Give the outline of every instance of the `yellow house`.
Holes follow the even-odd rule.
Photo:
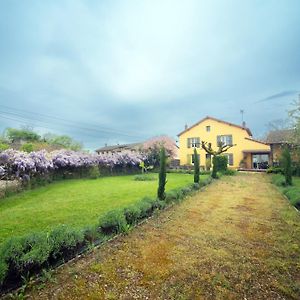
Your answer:
[[[228,156],[228,164],[230,168],[237,169],[265,169],[270,163],[270,154],[271,150],[269,145],[263,142],[253,139],[250,129],[245,126],[241,126],[207,116],[206,117],[190,127],[186,126],[185,130],[178,134],[179,138],[179,153],[180,165],[192,165],[194,158],[193,159],[194,148],[196,148],[200,158],[200,165],[203,169],[207,166],[211,158],[200,145],[202,141],[208,142],[212,144],[212,148],[217,150],[218,141],[228,145],[236,144],[225,153],[222,154]]]

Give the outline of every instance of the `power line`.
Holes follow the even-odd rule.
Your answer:
[[[0,105],[2,107],[7,110],[5,111],[0,111],[2,113],[16,116],[29,119],[32,120],[32,119],[37,121],[45,123],[49,123],[50,122],[43,119],[41,121],[41,117],[51,119],[53,119],[60,122],[73,124],[72,125],[72,126],[82,130],[98,132],[99,133],[111,133],[122,136],[135,137],[139,137],[143,136],[137,133],[128,133],[124,131],[118,130],[112,128],[104,127],[101,125],[93,124],[81,123],[83,126],[79,126],[77,125],[81,122],[77,122],[57,117],[39,113],[35,113],[28,111],[16,108],[12,108],[4,105]],[[34,115],[34,117],[31,116],[29,117],[25,115],[28,114]],[[6,111],[8,110],[18,111],[20,112],[16,112]],[[97,127],[97,129],[96,129],[92,127]]]
[[[119,132],[113,129],[98,129],[86,127],[83,127],[76,125],[76,123],[71,121],[60,119],[61,120],[57,123],[60,125],[65,126],[69,124],[63,124],[64,122],[67,123],[75,123],[75,124],[71,124],[72,127],[85,132],[93,132],[103,134],[113,134],[118,136],[137,137],[141,137],[141,135],[136,135]],[[42,119],[38,116],[33,117],[29,117],[25,115],[19,113],[3,111],[0,110],[0,114],[6,116],[12,116],[15,118],[20,118],[23,120],[35,121],[38,122],[53,125],[53,121],[49,121]],[[52,118],[49,116],[47,116],[47,118]],[[53,119],[59,119],[57,118],[53,117],[55,118]]]

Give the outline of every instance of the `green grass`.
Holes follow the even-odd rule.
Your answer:
[[[59,182],[43,187],[28,191],[0,200],[0,244],[9,237],[23,235],[31,232],[48,230],[60,224],[67,224],[77,228],[81,228],[87,225],[92,225],[98,221],[99,216],[112,209],[125,207],[129,204],[139,201],[145,196],[156,197],[158,181],[135,181],[133,176],[118,176],[114,177],[105,177],[94,180],[83,179],[79,180],[68,180]],[[187,174],[167,174],[168,181],[166,187],[167,191],[188,185],[193,183],[193,175]],[[201,176],[202,180],[208,176]],[[155,178],[159,175],[154,174]]]

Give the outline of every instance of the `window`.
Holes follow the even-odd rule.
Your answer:
[[[193,165],[195,160],[195,156],[193,153],[191,156],[191,162]],[[200,166],[200,154],[197,154],[199,163]]]
[[[228,165],[231,166],[233,166],[233,154],[231,153],[224,153],[223,155],[227,157],[228,161]]]
[[[206,126],[206,131],[209,132],[211,131],[211,126]]]
[[[191,148],[200,148],[200,139],[199,137],[196,137],[192,138],[188,138],[187,141],[187,147],[189,148],[193,147]]]
[[[232,139],[232,135],[221,135],[217,136],[217,144],[219,145],[221,143],[224,145],[232,145],[233,143]]]

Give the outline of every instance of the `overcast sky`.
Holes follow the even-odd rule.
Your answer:
[[[260,137],[266,130],[266,124],[272,120],[285,118],[287,109],[300,91],[300,0],[249,1],[152,0],[120,1],[65,1],[61,0],[25,1],[1,0],[0,5],[0,130],[10,127],[31,126],[42,133],[51,131],[62,134],[68,134],[82,142],[90,150],[106,144],[140,141],[154,135],[165,134],[175,137],[184,127],[185,123],[191,125],[208,114],[234,123],[241,123],[241,108],[245,111],[244,118],[254,134]]]

